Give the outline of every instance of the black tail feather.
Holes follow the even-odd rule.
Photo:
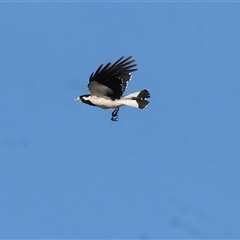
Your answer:
[[[139,93],[137,97],[133,97],[132,99],[137,101],[138,105],[138,108],[143,109],[149,104],[149,100],[148,102],[145,98],[150,98],[150,94],[148,90],[146,89],[143,90]]]
[[[150,94],[148,90],[146,89],[145,89],[141,91],[137,97],[138,98],[142,99],[149,98],[150,98]]]
[[[143,109],[149,104],[149,101],[148,101],[144,99],[138,99],[140,100],[136,100],[138,104],[138,108]]]

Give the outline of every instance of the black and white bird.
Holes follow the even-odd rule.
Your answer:
[[[99,66],[95,73],[93,72],[90,77],[88,87],[91,94],[82,95],[74,99],[76,101],[82,102],[90,105],[99,107],[105,109],[114,108],[111,119],[113,121],[117,121],[118,116],[119,108],[123,106],[129,106],[141,109],[143,109],[150,103],[145,98],[150,98],[150,94],[148,90],[144,89],[145,90],[140,91],[124,96],[123,95],[127,87],[128,83],[131,78],[131,73],[137,70],[135,67],[137,66],[131,56],[126,58],[122,57],[112,64],[110,62],[103,67],[103,64]]]

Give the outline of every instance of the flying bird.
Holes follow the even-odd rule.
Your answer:
[[[129,94],[130,95],[123,96],[124,93],[127,87],[128,83],[131,78],[131,73],[137,70],[135,60],[134,61],[131,56],[126,58],[122,57],[118,59],[115,63],[111,64],[110,62],[103,66],[103,64],[99,66],[95,73],[93,72],[90,77],[89,80],[88,88],[91,94],[82,95],[74,99],[76,101],[82,102],[90,105],[99,107],[105,109],[113,108],[111,120],[113,121],[117,121],[118,117],[119,108],[123,106],[129,106],[141,109],[144,109],[150,102],[145,98],[150,98],[150,94],[147,89]]]

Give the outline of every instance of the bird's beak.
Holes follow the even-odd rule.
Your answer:
[[[72,100],[77,101],[81,101],[79,97],[75,98]]]

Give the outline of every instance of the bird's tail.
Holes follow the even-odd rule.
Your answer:
[[[143,109],[150,103],[144,98],[150,98],[150,94],[148,90],[144,89],[146,90],[144,90],[130,94],[121,98],[123,106],[124,105],[126,105],[142,109]]]

